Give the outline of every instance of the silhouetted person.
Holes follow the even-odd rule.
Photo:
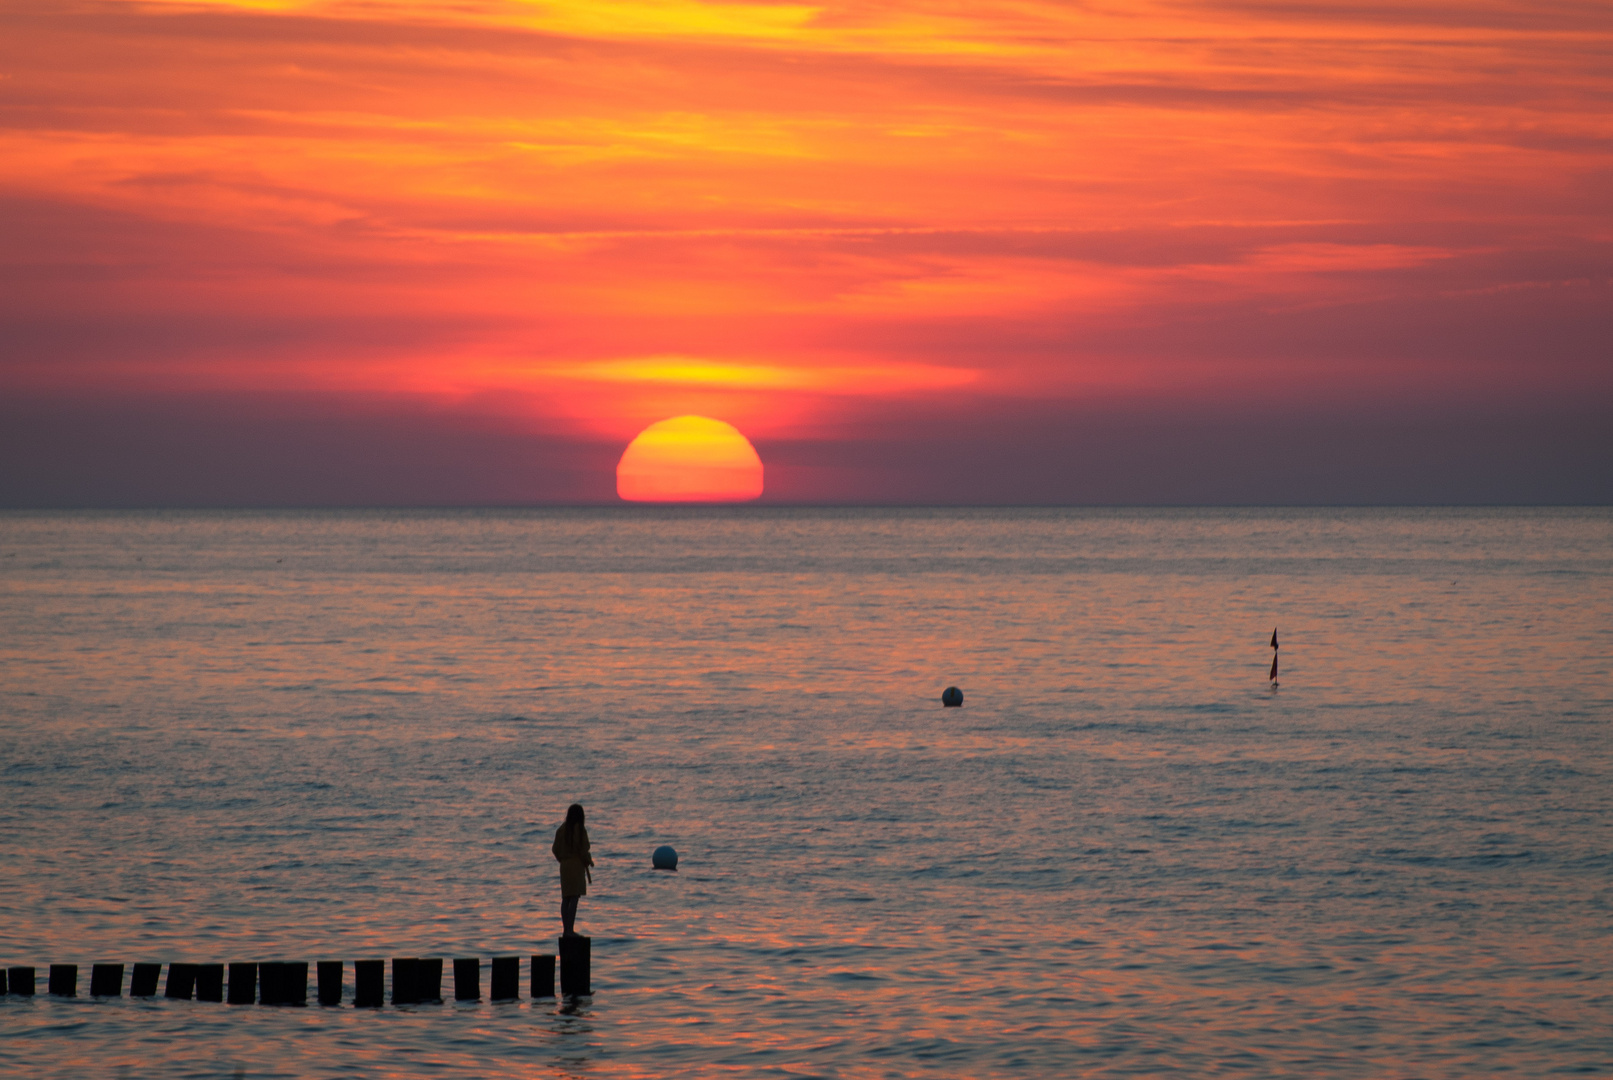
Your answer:
[[[555,857],[560,863],[562,898],[561,912],[565,936],[575,936],[574,925],[579,900],[587,891],[587,885],[591,880],[590,868],[593,864],[583,808],[580,804],[572,804],[568,809],[565,822],[558,828],[552,850]]]

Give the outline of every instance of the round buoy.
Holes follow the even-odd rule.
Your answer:
[[[668,844],[656,848],[652,855],[652,864],[654,868],[666,870],[677,870],[678,854],[676,850]]]
[[[963,696],[962,691],[958,688],[953,686],[945,689],[941,697],[942,703],[945,707],[961,707],[963,703]]]

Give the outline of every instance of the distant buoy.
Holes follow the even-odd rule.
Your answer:
[[[954,686],[945,689],[941,698],[942,704],[946,707],[961,707],[963,703],[963,695],[961,690]]]
[[[652,864],[654,868],[665,870],[677,870],[678,854],[674,848],[668,845],[664,845],[656,848],[652,855]]]

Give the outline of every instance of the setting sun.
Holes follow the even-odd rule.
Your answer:
[[[686,414],[657,422],[644,429],[626,448],[617,466],[617,492],[623,500],[655,502],[735,502],[756,499],[763,491],[763,465],[754,448],[742,433],[724,421]]]

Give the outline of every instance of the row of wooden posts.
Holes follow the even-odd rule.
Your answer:
[[[170,962],[163,997],[243,1004],[306,1006],[307,1002],[308,962],[188,963]],[[443,958],[393,958],[390,1001],[396,1006],[442,1002]],[[562,996],[591,995],[591,939],[582,935],[558,939]],[[355,976],[354,1007],[379,1007],[385,1004],[384,960],[352,961]],[[519,956],[505,956],[491,958],[491,1001],[519,999]],[[338,1006],[343,1003],[345,961],[316,961],[317,1000],[320,1005]],[[481,958],[452,959],[455,1001],[472,1001],[481,999]],[[92,964],[89,992],[92,997],[122,997],[125,965],[119,963]],[[555,998],[555,955],[537,954],[530,959],[530,997]],[[128,992],[131,997],[156,997],[162,963],[134,963]],[[0,969],[0,994],[34,995],[35,968],[19,966]],[[50,964],[47,993],[70,998],[77,995],[78,964]]]

